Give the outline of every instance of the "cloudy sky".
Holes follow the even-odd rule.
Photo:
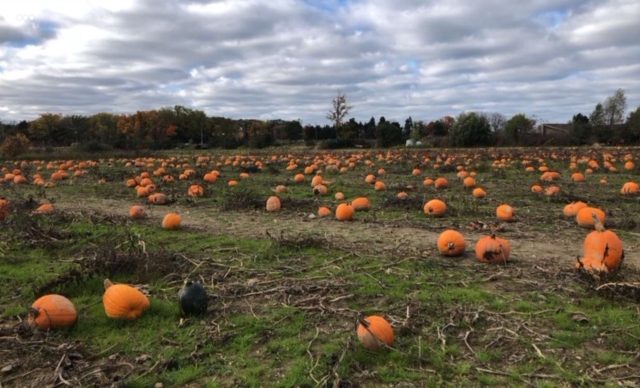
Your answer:
[[[353,107],[351,117],[364,121],[375,115],[402,121],[407,117],[429,120],[466,111],[500,112],[508,116],[522,111],[542,121],[568,121],[575,112],[589,113],[595,105],[621,87],[626,91],[629,110],[640,105],[640,0],[537,0],[527,1],[493,0],[472,1],[390,0],[237,0],[221,1],[199,0],[4,0],[0,2],[0,121],[31,119],[44,112],[90,114],[103,111],[119,113],[177,105],[199,108],[211,115],[239,118],[265,118],[302,119],[303,123],[327,123],[325,116],[335,92],[343,91]]]

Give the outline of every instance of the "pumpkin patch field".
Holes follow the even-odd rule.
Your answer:
[[[640,180],[638,148],[534,148],[317,151],[291,148],[274,148],[258,151],[164,151],[144,156],[87,155],[73,159],[0,160],[0,386],[12,386],[339,386],[616,385],[640,385]]]

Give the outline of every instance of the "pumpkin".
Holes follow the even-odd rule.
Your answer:
[[[208,298],[206,290],[200,283],[196,282],[187,281],[182,289],[180,290],[178,295],[180,308],[183,315],[201,315],[206,312],[208,305]]]
[[[447,179],[443,177],[438,177],[440,178],[435,179],[434,184],[435,188],[438,189],[442,189],[448,187],[448,181]]]
[[[376,350],[384,346],[392,346],[394,341],[394,332],[389,322],[382,317],[377,315],[371,315],[359,321],[357,328],[357,335],[359,340],[365,348],[372,350]]]
[[[506,263],[509,257],[511,250],[510,244],[508,240],[497,237],[494,235],[483,237],[477,241],[475,248],[476,257],[478,261],[485,263],[490,263],[494,264],[499,263]]]
[[[281,202],[278,196],[271,196],[267,199],[266,204],[266,210],[269,212],[275,212],[280,210],[281,206]]]
[[[318,195],[322,196],[327,194],[328,190],[327,186],[326,186],[323,184],[319,184],[313,188],[313,191],[314,195]]]
[[[583,268],[590,271],[603,272],[614,272],[619,268],[624,258],[623,244],[619,237],[613,232],[605,229],[601,222],[597,217],[595,213],[592,214],[595,230],[589,233],[584,241],[583,250],[583,257],[577,259],[576,268]]]
[[[398,193],[397,192],[396,198],[400,200],[406,200],[410,197],[409,196],[406,192],[402,191]]]
[[[587,204],[581,201],[577,201],[567,204],[563,209],[563,215],[566,217],[575,217],[580,209],[587,207]]]
[[[202,197],[204,194],[204,188],[200,185],[196,184],[192,184],[194,185],[189,186],[187,194],[191,197]]]
[[[294,176],[294,182],[296,183],[300,183],[304,182],[305,177],[304,176],[304,175],[299,173]]]
[[[178,213],[172,212],[170,212],[165,215],[162,222],[162,228],[168,230],[175,230],[180,228],[181,224],[181,217]]]
[[[274,190],[275,193],[286,193],[288,190],[286,186],[282,185],[277,185]]]
[[[412,174],[413,176],[417,176],[421,175],[422,172],[421,171],[419,168],[415,168],[412,170]]]
[[[486,191],[483,189],[479,187],[475,187],[477,188],[473,189],[472,194],[474,198],[481,199],[485,197],[486,197]]]
[[[345,197],[343,193],[341,192],[337,192],[334,197],[336,200],[340,201],[345,199]]]
[[[45,203],[41,205],[33,212],[36,214],[50,214],[54,212],[54,208],[52,204],[50,203]]]
[[[514,210],[510,205],[506,204],[501,204],[503,205],[499,205],[496,209],[496,215],[499,220],[507,222],[512,221],[515,212]]]
[[[132,205],[129,210],[129,214],[130,218],[135,219],[141,219],[145,217],[146,215],[144,207],[140,205]]]
[[[620,193],[624,195],[634,195],[639,193],[640,191],[640,186],[638,183],[631,181],[624,183],[623,187],[621,188]]]
[[[466,188],[472,188],[475,186],[476,182],[474,178],[470,176],[467,176],[463,181],[463,186]]]
[[[324,184],[323,176],[317,175],[315,176],[314,176],[311,182],[311,187],[316,187],[316,186]]]
[[[358,197],[351,201],[351,204],[356,211],[363,211],[370,210],[371,206],[369,199],[366,197]]]
[[[318,208],[317,214],[319,218],[323,218],[331,215],[332,214],[331,210],[327,207],[326,206],[322,206]]]
[[[386,190],[386,186],[384,183],[384,182],[378,180],[378,181],[375,182],[374,187],[375,191],[382,191]]]
[[[352,220],[355,212],[354,207],[348,204],[343,203],[339,205],[338,205],[335,212],[336,218],[339,221],[348,221]]]
[[[232,179],[228,181],[228,186],[230,187],[234,187],[238,185],[238,181],[233,179]]]
[[[133,320],[138,318],[150,307],[150,303],[147,297],[140,291],[136,288],[126,284],[113,284],[108,278],[104,282],[105,291],[103,295],[103,303],[106,315],[110,318],[115,319]]]
[[[437,216],[437,217],[442,216],[446,213],[447,205],[441,200],[437,199],[433,199],[424,204],[423,210],[426,215]]]
[[[5,219],[9,212],[9,201],[3,197],[0,197],[0,221],[4,220]]]
[[[630,160],[626,162],[625,161],[624,168],[625,170],[629,171],[634,169],[635,167],[634,161]]]
[[[533,184],[530,189],[531,189],[532,192],[537,193],[541,193],[543,190],[542,186],[538,184]]]
[[[601,209],[590,207],[584,207],[578,211],[576,215],[576,221],[579,226],[583,227],[590,228],[594,227],[594,222],[593,213],[601,223],[605,222],[606,217],[605,213]]]
[[[149,195],[147,199],[149,203],[157,205],[163,205],[167,203],[168,199],[166,195],[162,193],[154,193],[150,195]]]
[[[73,326],[77,320],[77,313],[74,305],[70,300],[63,296],[55,294],[51,294],[40,297],[32,305],[28,315],[28,322],[30,326],[48,330],[54,328],[61,328]]]
[[[427,187],[433,185],[434,185],[434,180],[431,178],[427,178],[423,180],[423,186]]]
[[[445,256],[458,256],[463,254],[466,247],[466,243],[463,236],[460,232],[453,230],[446,230],[440,234],[437,240],[437,246],[440,253]]]
[[[376,179],[375,175],[371,174],[368,174],[365,178],[365,183],[369,184],[373,184],[374,183]]]
[[[579,172],[576,172],[571,175],[571,180],[576,183],[583,182],[586,180],[584,175],[583,174]]]

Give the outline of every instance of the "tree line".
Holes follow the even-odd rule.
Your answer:
[[[625,117],[626,99],[623,89],[619,89],[611,96],[597,104],[589,115],[578,113],[556,133],[545,134],[535,130],[537,121],[521,112],[508,119],[499,113],[465,112],[456,117],[446,116],[428,122],[407,118],[403,124],[380,117],[377,121],[374,117],[363,123],[353,119],[345,120],[350,108],[345,95],[339,93],[332,101],[331,109],[327,115],[330,125],[302,125],[300,121],[235,119],[207,116],[203,111],[180,106],[138,112],[131,114],[100,113],[88,116],[44,113],[34,120],[15,123],[0,123],[0,155],[11,158],[30,147],[65,147],[72,146],[85,151],[96,151],[114,149],[130,150],[153,149],[166,149],[184,146],[234,148],[242,146],[256,148],[302,140],[308,145],[315,145],[321,148],[370,147],[387,147],[404,144],[408,141],[429,146],[482,146],[577,145],[598,142],[606,144],[640,144],[640,106]]]

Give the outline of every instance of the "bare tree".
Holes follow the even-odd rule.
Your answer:
[[[626,107],[626,98],[623,89],[617,89],[613,96],[608,97],[605,101],[604,106],[604,115],[607,123],[610,127],[616,124],[620,124],[624,122],[624,114]]]
[[[327,113],[327,119],[333,122],[336,128],[340,127],[344,119],[348,113],[351,108],[351,106],[347,104],[346,95],[338,92],[336,97],[332,101],[332,106],[331,110]]]

